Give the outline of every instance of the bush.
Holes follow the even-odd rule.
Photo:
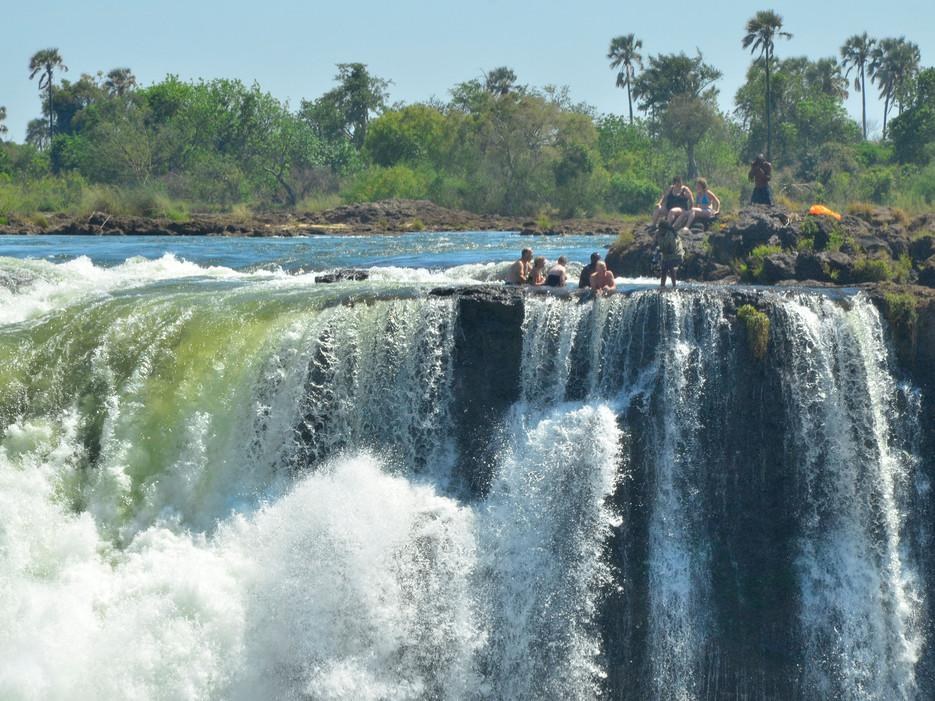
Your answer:
[[[761,361],[765,356],[768,346],[770,323],[768,316],[751,305],[747,304],[739,308],[737,314],[738,319],[744,324],[748,346],[754,357]]]
[[[894,275],[892,268],[889,261],[883,258],[873,258],[864,257],[856,259],[852,269],[852,282],[880,282],[890,280]]]
[[[344,200],[348,202],[365,202],[396,198],[405,199],[422,199],[427,197],[428,192],[429,178],[423,173],[402,165],[398,165],[389,168],[375,167],[370,168],[359,174],[342,194]]]
[[[765,258],[770,255],[783,251],[780,246],[761,245],[754,248],[749,255],[745,265],[742,269],[742,276],[750,281],[757,282],[762,280]]]
[[[658,187],[645,179],[617,174],[611,176],[608,187],[607,199],[609,207],[625,214],[649,213],[658,196]]]

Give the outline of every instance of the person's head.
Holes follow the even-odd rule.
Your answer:
[[[699,192],[703,192],[707,191],[708,187],[707,183],[705,178],[698,178],[696,181],[696,187]]]
[[[592,266],[596,264],[597,262],[601,260],[601,256],[599,253],[595,252],[591,254],[590,258],[590,262]]]
[[[532,260],[533,256],[533,252],[531,248],[523,248],[521,254],[521,260],[526,261]]]
[[[605,261],[598,261],[595,265],[595,273],[602,273],[606,272],[607,268]]]
[[[563,255],[558,258],[557,263],[562,266],[568,265],[567,264],[567,258]]]
[[[672,178],[671,183],[672,186],[675,187],[681,186],[683,183],[681,176],[677,175]]]
[[[765,162],[765,157],[763,153],[759,153],[756,157],[754,161],[754,163],[760,164],[764,162]]]
[[[537,256],[534,261],[534,268],[541,269],[545,267],[546,261],[545,257],[541,256]]]

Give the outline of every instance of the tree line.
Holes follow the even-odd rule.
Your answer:
[[[870,38],[866,33],[845,39],[838,58],[777,57],[778,40],[794,40],[775,11],[760,11],[747,22],[738,44],[754,56],[729,114],[717,106],[719,72],[699,51],[642,55],[643,42],[631,33],[612,38],[607,55],[617,86],[626,91],[626,116],[598,115],[590,106],[572,101],[566,88],[523,85],[510,67],[499,67],[451,87],[448,98],[407,105],[390,103],[390,83],[359,63],[338,64],[332,90],[292,107],[254,85],[234,80],[184,81],[175,76],[141,87],[129,67],[66,79],[68,68],[57,49],[38,51],[28,63],[28,76],[39,88],[41,115],[28,124],[25,145],[5,141],[0,148],[0,217],[35,210],[119,209],[122,193],[148,193],[149,209],[227,209],[234,207],[311,209],[329,204],[394,197],[427,198],[443,205],[477,211],[545,217],[644,212],[670,175],[707,175],[729,207],[741,203],[749,189],[741,164],[762,150],[775,162],[780,193],[790,199],[836,202],[857,200],[925,207],[935,201],[935,69],[921,67],[919,47],[904,38]],[[881,139],[867,141],[866,92],[875,84],[885,109]],[[861,123],[849,118],[843,104],[851,87],[863,95]],[[6,110],[0,106],[0,137],[4,137]]]

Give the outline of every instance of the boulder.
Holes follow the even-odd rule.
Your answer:
[[[722,233],[729,237],[739,236],[742,243],[742,253],[748,253],[757,246],[767,244],[774,237],[782,247],[793,247],[798,239],[797,231],[791,223],[790,213],[782,207],[753,206],[740,212],[737,219],[727,225],[722,229]]]
[[[929,287],[935,287],[935,255],[931,255],[922,265],[918,274],[918,284]]]
[[[369,274],[367,271],[355,269],[341,269],[335,271],[315,276],[315,282],[321,284],[334,283],[344,281],[359,281],[368,280]]]
[[[801,253],[796,257],[795,272],[796,279],[802,281],[806,280],[821,281],[826,281],[828,277],[822,265],[822,261],[818,254],[811,253]]]
[[[765,257],[763,261],[763,266],[762,281],[773,284],[779,281],[796,277],[796,259],[794,255],[787,253],[774,253]]]

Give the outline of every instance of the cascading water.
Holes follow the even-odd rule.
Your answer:
[[[492,474],[484,490],[468,494],[458,478],[465,406],[485,400],[460,381],[465,344],[512,351],[508,342],[463,329],[458,296],[431,296],[416,283],[316,286],[307,277],[210,269],[161,258],[102,271],[86,264],[2,263],[0,273],[0,699],[531,699],[926,698],[935,688],[919,671],[928,650],[924,520],[929,485],[919,471],[919,395],[894,379],[880,318],[868,300],[797,293],[749,295],[773,320],[767,358],[755,359],[733,314],[738,292],[694,290],[662,295],[649,290],[590,301],[543,296],[525,297],[513,405],[496,420]]]

